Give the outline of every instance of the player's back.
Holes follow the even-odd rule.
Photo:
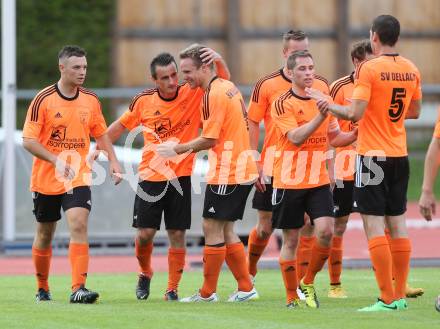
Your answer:
[[[369,101],[364,115],[359,124],[358,153],[363,155],[372,150],[384,151],[386,156],[398,157],[407,155],[406,134],[404,122],[411,100],[421,99],[420,80],[419,71],[411,61],[397,54],[383,55],[363,63],[359,67],[356,73],[355,87],[352,98]]]
[[[210,162],[210,171],[208,174],[208,183],[213,184],[231,184],[242,183],[250,180],[248,175],[256,173],[255,163],[247,156],[242,152],[247,152],[250,148],[245,105],[241,94],[237,87],[231,82],[220,78],[215,78],[205,92],[202,107],[203,131],[202,136],[217,139],[216,145],[210,150],[209,158]],[[243,171],[238,174],[238,170]]]

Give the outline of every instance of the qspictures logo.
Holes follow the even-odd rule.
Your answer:
[[[59,125],[61,126],[52,127],[52,130],[50,138],[47,143],[48,147],[56,148],[64,150],[73,150],[84,149],[86,146],[86,142],[84,138],[67,138],[66,136],[67,130],[67,126]]]

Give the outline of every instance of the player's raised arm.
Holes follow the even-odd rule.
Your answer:
[[[221,78],[227,80],[229,80],[231,76],[230,77],[230,72],[228,67],[222,56],[211,48],[206,47],[202,49],[201,57],[204,63],[208,65],[212,63],[214,63],[217,75]]]

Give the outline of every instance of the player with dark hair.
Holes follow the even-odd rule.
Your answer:
[[[406,136],[404,124],[405,119],[417,119],[420,114],[422,96],[420,74],[417,68],[412,62],[396,53],[396,45],[400,32],[400,23],[395,17],[388,15],[380,15],[374,19],[370,33],[370,40],[375,58],[364,62],[357,68],[351,106],[332,104],[316,90],[308,90],[308,95],[316,99],[320,108],[326,109],[339,118],[359,122],[357,146],[356,171],[354,194],[353,199],[363,219],[371,259],[378,286],[381,292],[379,300],[373,305],[360,309],[360,311],[384,311],[403,310],[408,307],[405,299],[405,291],[409,269],[411,246],[408,236],[405,218],[409,172],[409,167]],[[387,241],[384,230],[386,225],[390,230],[391,244]],[[393,267],[395,283],[393,287]]]
[[[201,123],[199,107],[203,96],[203,90],[199,88],[192,89],[188,83],[178,85],[177,63],[170,53],[160,53],[150,63],[150,74],[156,88],[147,89],[133,98],[128,110],[116,121],[109,126],[108,133],[112,141],[116,140],[127,130],[132,130],[139,126],[143,128],[144,144],[142,160],[138,169],[140,178],[134,204],[133,219],[133,227],[138,228],[135,240],[135,251],[140,270],[136,292],[137,299],[146,300],[150,293],[150,284],[153,273],[151,262],[154,235],[159,230],[163,213],[170,246],[168,253],[168,285],[163,298],[168,301],[178,300],[178,287],[184,269],[186,252],[185,232],[191,226],[191,177],[194,161],[194,154],[188,154],[170,161],[162,159],[155,153],[155,146],[170,139],[186,142],[198,136],[199,127]],[[210,48],[203,48],[201,61],[216,68],[219,76],[229,79],[229,70],[220,55]]]
[[[23,147],[34,156],[30,188],[33,194],[34,214],[37,221],[37,229],[32,249],[32,253],[38,285],[37,301],[46,301],[51,300],[48,281],[52,250],[51,244],[57,223],[61,218],[60,209],[64,210],[70,232],[69,257],[72,269],[72,292],[70,298],[70,303],[94,303],[100,295],[85,288],[88,269],[89,253],[87,230],[89,213],[91,209],[90,166],[86,159],[89,151],[90,136],[94,137],[100,149],[108,153],[110,172],[116,184],[120,182],[121,169],[115,155],[110,141],[106,133],[106,125],[98,98],[93,92],[82,87],[86,77],[87,67],[86,53],[82,48],[75,46],[65,46],[59,53],[59,68],[61,77],[58,82],[40,91],[30,104],[23,130]]]

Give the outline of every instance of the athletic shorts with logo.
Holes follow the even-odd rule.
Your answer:
[[[274,188],[272,198],[273,210],[272,219],[274,228],[283,229],[298,229],[304,226],[304,214],[307,213],[311,220],[312,224],[315,219],[322,217],[333,217],[333,208],[334,208],[332,195],[329,183],[318,187],[302,189],[278,189]]]
[[[34,207],[33,212],[38,223],[39,222],[55,222],[61,219],[61,207],[65,213],[69,209],[76,207],[84,208],[90,211],[92,206],[91,199],[91,191],[89,186],[80,186],[74,188],[70,191],[62,194],[52,195],[43,194],[38,192],[32,192]]]
[[[147,228],[160,229],[160,226],[163,214],[166,230],[185,230],[190,228],[191,224],[191,176],[182,176],[175,180],[171,181],[143,181],[139,182],[134,204],[133,217],[133,227],[138,228]]]
[[[274,178],[270,177],[270,182],[266,184],[265,183],[266,190],[263,192],[256,190],[255,191],[252,202],[252,208],[255,209],[263,211],[272,211],[272,200],[273,184],[272,186],[273,179]]]
[[[243,218],[243,216],[248,196],[253,186],[253,181],[248,184],[216,185],[212,184],[207,184],[205,192],[203,215],[204,218],[210,218],[227,221],[235,221]]]
[[[333,193],[334,211],[334,217],[337,218],[347,216],[353,212],[357,211],[356,207],[353,207],[353,198],[354,180],[337,180],[334,188],[332,192]]]
[[[356,172],[354,193],[353,198],[359,212],[363,214],[379,216],[397,216],[406,213],[407,192],[409,177],[409,162],[407,156],[399,157],[382,157],[357,155],[356,160]]]

